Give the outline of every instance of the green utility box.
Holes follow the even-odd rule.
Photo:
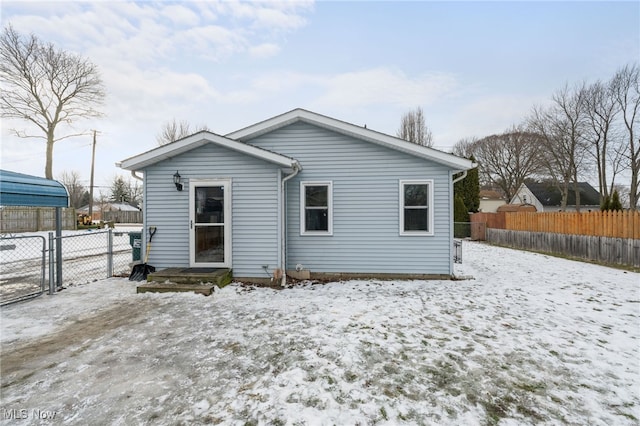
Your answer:
[[[142,232],[129,232],[130,244],[132,248],[132,261],[140,261],[141,259],[142,234]]]

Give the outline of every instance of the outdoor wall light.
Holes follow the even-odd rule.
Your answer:
[[[183,190],[183,186],[181,182],[181,176],[177,170],[176,172],[173,176],[173,181],[178,191],[182,191]]]

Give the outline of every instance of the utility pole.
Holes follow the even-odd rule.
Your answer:
[[[94,196],[93,198],[94,178],[94,168],[95,160],[96,138],[96,130],[94,130],[93,133],[92,156],[91,166],[90,179],[90,188],[89,192],[90,196],[88,214],[91,220],[93,220],[93,204]]]

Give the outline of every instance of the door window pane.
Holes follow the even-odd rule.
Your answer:
[[[195,229],[195,262],[212,263],[220,263],[224,262],[224,226],[197,226]]]
[[[217,187],[195,187],[195,200],[196,222],[199,223],[224,223],[224,188],[221,186]]]

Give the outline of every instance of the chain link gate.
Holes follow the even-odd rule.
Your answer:
[[[44,236],[16,236],[11,235],[0,237],[0,306],[39,296],[45,292],[45,281],[47,264],[46,259],[46,240]]]

